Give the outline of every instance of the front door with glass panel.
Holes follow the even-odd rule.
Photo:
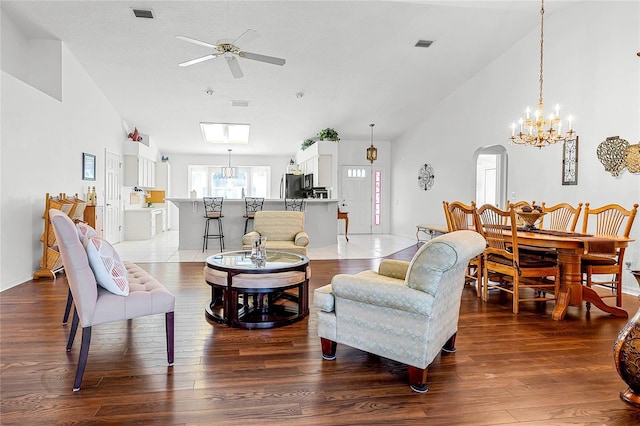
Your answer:
[[[368,234],[372,232],[372,190],[371,185],[370,166],[341,166],[341,198],[339,204],[340,210],[348,212],[349,220],[349,234]]]

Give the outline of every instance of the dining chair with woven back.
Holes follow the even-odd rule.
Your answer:
[[[588,288],[594,285],[610,290],[610,294],[600,294],[600,298],[615,297],[617,307],[622,307],[622,282],[625,248],[616,249],[611,246],[611,250],[606,250],[602,253],[590,252],[582,256],[581,263],[581,271],[583,275],[583,282]],[[591,208],[588,202],[585,206],[582,227],[582,234],[592,234],[596,237],[621,237],[628,238],[638,209],[638,204],[634,204],[631,209],[627,209],[617,204],[609,204],[596,208]],[[608,278],[601,278],[597,281],[593,280],[594,275],[603,275]],[[587,303],[587,310],[590,311],[590,303]]]
[[[443,201],[443,205],[448,231],[452,232],[460,230],[477,230],[476,217],[477,219],[475,201],[471,201],[470,205],[465,204],[457,201],[451,202]],[[477,296],[482,297],[482,255],[478,255],[470,260],[467,271],[465,275],[465,283],[470,284],[476,281],[477,289]]]
[[[487,302],[489,289],[495,289],[512,294],[513,298],[513,313],[517,314],[519,310],[519,303],[527,301],[542,301],[555,300],[558,294],[559,286],[559,267],[555,260],[529,256],[520,253],[519,249],[515,209],[501,210],[494,206],[486,204],[477,210],[479,231],[488,243],[483,255],[483,300]],[[489,280],[493,273],[500,278],[496,281]],[[546,295],[553,292],[553,297]]]

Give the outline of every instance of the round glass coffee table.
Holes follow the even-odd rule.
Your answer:
[[[270,328],[283,326],[298,321],[309,314],[308,294],[308,286],[310,274],[309,259],[305,256],[292,253],[267,250],[265,260],[252,259],[250,251],[241,251],[225,252],[207,257],[204,271],[206,283],[211,286],[211,299],[204,308],[207,318],[217,322],[240,328]]]

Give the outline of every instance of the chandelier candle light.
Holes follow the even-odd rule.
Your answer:
[[[375,160],[377,160],[377,149],[373,144],[373,128],[375,124],[370,124],[371,132],[371,143],[370,147],[367,148],[366,153],[366,158],[372,165]]]
[[[232,149],[228,149],[229,155],[228,167],[222,167],[222,171],[221,169],[223,179],[224,178],[236,178],[237,176],[237,167],[232,167],[230,158]]]
[[[521,116],[518,122],[520,131],[516,134],[516,123],[512,123],[511,127],[512,129],[511,140],[513,144],[527,145],[531,145],[539,148],[548,145],[575,139],[575,133],[572,128],[572,116],[567,116],[568,126],[568,131],[563,137],[562,132],[562,121],[559,114],[559,104],[555,108],[555,113],[551,113],[546,120],[543,110],[543,50],[544,28],[544,0],[543,0],[540,11],[541,17],[540,48],[540,66],[539,89],[539,96],[538,107],[534,114],[534,118],[531,118],[531,109],[527,107],[525,120]]]

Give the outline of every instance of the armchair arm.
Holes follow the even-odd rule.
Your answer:
[[[309,243],[309,237],[307,233],[303,231],[297,233],[294,239],[294,244],[297,246],[301,246],[306,247]]]
[[[368,276],[363,276],[344,274],[339,274],[334,276],[331,283],[331,287],[337,303],[340,298],[380,307],[400,310],[425,316],[429,316],[431,312],[434,299],[432,295],[421,291],[410,288],[397,282],[385,281],[383,276],[376,278]]]
[[[250,231],[242,237],[242,244],[245,245],[251,245],[252,240],[251,242],[252,237],[257,237],[261,235],[258,232],[254,231]]]
[[[378,273],[385,276],[398,279],[405,280],[407,271],[410,264],[411,263],[406,261],[387,259],[383,259],[380,265]]]

